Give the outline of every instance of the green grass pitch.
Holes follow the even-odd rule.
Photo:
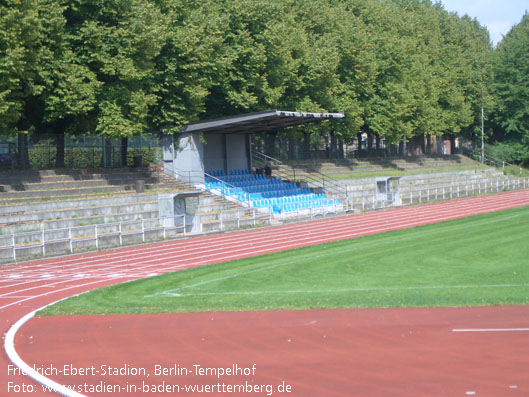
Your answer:
[[[403,307],[438,306],[499,305],[529,304],[529,206],[517,209],[476,216],[442,223],[386,233],[190,269],[100,289],[72,298],[50,307],[41,313],[46,315],[65,314],[143,313],[330,308]]]

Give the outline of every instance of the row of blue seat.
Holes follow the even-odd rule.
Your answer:
[[[206,189],[217,189],[225,196],[235,196],[240,201],[249,201],[254,208],[270,208],[271,213],[279,213],[303,209],[318,208],[335,204],[335,202],[326,199],[324,194],[312,194],[309,188],[299,188],[295,183],[285,182],[278,178],[267,178],[263,175],[253,175],[248,173],[247,170],[235,170],[230,176],[226,176],[222,171],[211,171],[209,174],[216,177],[213,178],[206,175]]]
[[[260,200],[254,201],[253,206],[256,208],[270,208],[272,213],[281,213],[285,212],[319,208],[332,206],[336,204],[337,206],[339,202],[334,200],[320,199],[322,200],[314,199],[308,199],[291,202],[278,199],[264,200]]]
[[[234,170],[230,170],[228,171],[228,175],[250,175],[250,173],[248,169],[236,169]],[[206,171],[206,173],[215,177],[221,177],[226,176],[224,170],[212,170],[210,171]]]
[[[266,178],[266,176],[260,174],[258,175],[243,175],[221,176],[216,177],[207,175],[205,177],[205,181],[210,181],[221,180],[228,183],[232,184],[239,183],[253,183],[251,182],[260,183],[269,183],[275,181],[281,180],[277,178]]]

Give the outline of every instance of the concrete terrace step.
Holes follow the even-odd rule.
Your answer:
[[[122,213],[110,215],[100,215],[75,218],[70,218],[50,220],[31,222],[18,223],[13,225],[2,226],[2,234],[20,233],[38,230],[47,230],[64,228],[99,224],[106,223],[131,221],[158,217],[158,210],[154,211],[143,211]]]
[[[7,192],[34,191],[40,191],[62,189],[85,188],[93,188],[100,187],[105,188],[108,186],[124,186],[131,187],[135,186],[135,182],[140,179],[149,185],[158,183],[157,179],[150,177],[142,177],[136,176],[135,178],[117,179],[96,179],[74,180],[50,181],[46,180],[45,182],[25,182],[16,184],[0,185],[0,191]]]
[[[462,186],[482,183],[496,183],[496,181],[508,178],[501,172],[493,168],[485,168],[476,170],[442,172],[437,173],[400,176],[396,192],[406,192],[425,189],[436,189],[448,188],[451,186]],[[346,187],[349,197],[359,197],[376,195],[376,185],[377,177],[370,177],[366,178],[341,180],[337,182]]]
[[[46,203],[40,203],[22,204],[10,206],[0,206],[0,215],[5,214],[23,212],[29,212],[46,210],[65,209],[94,206],[94,198],[90,199],[83,199],[67,201],[61,201]],[[126,196],[98,197],[96,203],[102,206],[105,206],[111,204],[127,204],[141,202],[147,202],[157,200],[158,196],[157,194],[144,194],[130,195],[130,194]]]
[[[121,195],[132,193],[135,189],[136,180],[144,180],[145,190],[160,190],[167,189],[178,190],[181,186],[175,181],[165,180],[161,181],[155,169],[143,168],[97,169],[79,169],[69,170],[65,169],[55,170],[27,171],[16,171],[0,172],[0,205],[13,205],[21,203],[58,200],[62,201],[66,199],[110,195]]]
[[[37,204],[47,204],[62,203],[72,201],[79,201],[87,199],[95,200],[96,199],[111,198],[115,199],[118,198],[140,196],[130,191],[112,192],[114,193],[102,192],[96,192],[88,193],[84,192],[81,194],[74,194],[66,196],[29,197],[20,197],[0,199],[0,208],[13,207],[13,206]],[[167,189],[152,189],[148,191],[149,194],[162,193],[168,193]],[[174,191],[172,188],[170,192]]]
[[[65,197],[71,195],[81,195],[95,193],[93,194],[112,193],[120,193],[127,192],[131,193],[135,190],[135,186],[119,185],[114,186],[110,186],[80,187],[57,189],[35,190],[10,192],[0,193],[0,202],[5,199],[30,198]],[[163,184],[145,184],[145,190],[164,189],[170,189],[174,186]]]
[[[109,204],[102,206],[94,206],[80,207],[68,209],[49,209],[38,211],[23,211],[19,213],[4,214],[0,216],[0,227],[7,223],[11,224],[15,223],[36,222],[40,222],[48,220],[85,217],[99,215],[112,215],[127,212],[150,211],[158,211],[158,201],[148,201],[146,202],[139,202],[132,204]]]
[[[356,174],[365,174],[395,171],[409,171],[413,172],[421,170],[440,170],[450,168],[478,168],[483,167],[477,162],[462,155],[455,155],[453,156],[439,156],[433,157],[427,156],[413,157],[350,159],[345,159],[333,161],[318,161],[314,160],[306,161],[289,161],[284,165],[299,168],[297,169],[311,168],[338,179]]]

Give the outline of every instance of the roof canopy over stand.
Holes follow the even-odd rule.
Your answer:
[[[346,116],[342,113],[316,113],[273,110],[246,114],[188,124],[181,128],[178,138],[177,151],[169,144],[172,137],[168,137],[168,143],[164,145],[164,161],[166,173],[173,174],[176,178],[193,185],[204,185],[204,170],[223,170],[227,172],[233,169],[251,169],[251,134],[276,131],[285,128],[304,124],[321,122],[327,120],[342,119]],[[200,139],[202,134],[204,140]]]
[[[342,113],[314,113],[287,111],[272,110],[263,112],[245,114],[208,121],[195,122],[182,127],[181,132],[186,133],[197,132],[217,134],[245,134],[269,132],[293,126],[323,121],[333,119],[341,119],[346,116]]]

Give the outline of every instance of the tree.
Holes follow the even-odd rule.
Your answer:
[[[495,83],[495,94],[498,106],[495,115],[495,121],[503,131],[503,139],[511,138],[529,145],[529,14],[526,13],[519,24],[514,27],[504,38],[496,49],[494,59]]]
[[[167,40],[167,21],[157,3],[153,1],[125,0],[104,1],[92,0],[76,0],[68,2],[68,8],[65,12],[70,40],[74,56],[81,66],[77,71],[80,76],[84,75],[84,82],[88,81],[87,76],[95,76],[94,87],[96,105],[90,113],[91,124],[83,123],[90,131],[112,140],[127,138],[150,130],[150,113],[159,98],[156,94],[157,89],[154,76],[156,60]],[[124,156],[126,158],[127,139],[123,139]]]

